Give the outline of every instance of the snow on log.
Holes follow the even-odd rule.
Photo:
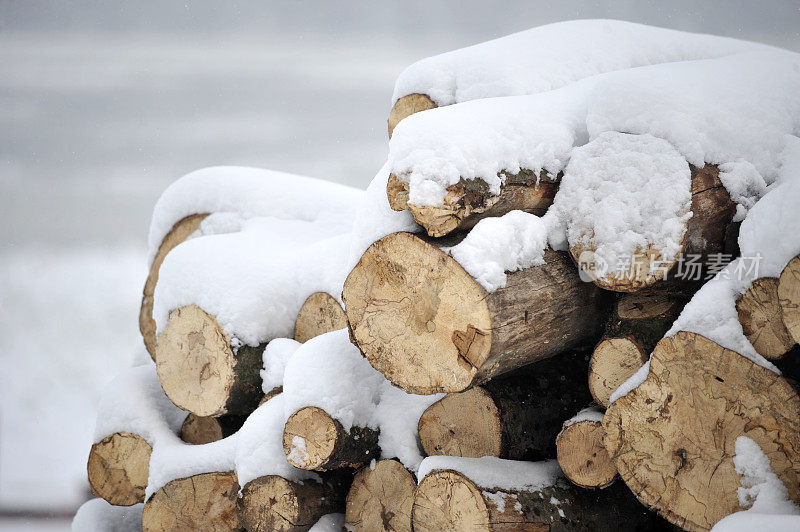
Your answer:
[[[152,449],[149,443],[138,435],[125,432],[111,434],[91,447],[87,467],[88,479],[93,494],[114,505],[127,506],[143,502],[149,473],[149,462]]]
[[[312,338],[325,333],[341,329],[346,327],[346,317],[340,303],[332,296],[324,292],[315,292],[308,297],[299,310],[294,327],[294,339],[298,342],[303,343]]]
[[[566,421],[556,440],[558,462],[566,477],[574,484],[583,488],[605,488],[612,484],[617,477],[617,468],[612,462],[603,443],[604,430],[602,426],[602,411],[590,408],[580,412],[574,417]]]
[[[679,332],[659,342],[651,358],[646,379],[631,391],[611,404],[602,419],[605,432],[604,443],[623,480],[643,503],[656,509],[671,522],[688,530],[708,530],[723,517],[738,510],[737,492],[739,477],[734,468],[735,442],[739,436],[747,436],[759,444],[768,458],[774,472],[786,487],[792,500],[800,501],[800,398],[785,379],[733,351],[726,349],[698,334],[687,332]]]
[[[356,473],[346,499],[345,522],[348,530],[359,532],[369,532],[379,530],[389,530],[399,532],[412,532],[412,508],[416,486],[415,476],[396,460],[387,459],[374,462],[362,468]]]
[[[245,420],[245,416],[238,416],[226,415],[215,418],[213,417],[203,417],[189,413],[181,427],[180,436],[184,442],[196,445],[200,445],[220,440],[225,438],[235,433],[241,427]]]
[[[780,359],[793,347],[795,343],[785,325],[778,293],[779,278],[763,277],[754,280],[746,292],[738,297],[736,303],[736,310],[744,334],[758,353],[768,360],[775,361]]]
[[[420,472],[422,479],[415,494],[413,509],[413,530],[420,532],[521,530],[546,532],[563,530],[598,531],[618,531],[623,522],[628,530],[659,530],[662,523],[635,500],[625,486],[619,483],[605,490],[591,491],[575,488],[565,481],[556,462],[522,462],[485,458],[479,459],[440,457],[426,459]],[[425,467],[434,458],[442,459]]]
[[[778,287],[778,296],[780,304],[782,317],[786,330],[790,333],[792,340],[796,343],[800,343],[800,254],[791,260],[786,266],[780,276]],[[800,175],[796,178],[800,180]]]
[[[340,422],[320,408],[311,406],[302,408],[291,415],[286,422],[283,434],[283,448],[289,463],[300,469],[326,471],[345,467],[357,468],[378,455],[378,432],[370,428],[353,426],[346,431]]]
[[[555,440],[565,418],[573,416],[581,407],[591,400],[585,378],[587,368],[586,353],[578,351],[557,356],[528,366],[508,377],[504,376],[462,392],[449,394],[429,407],[420,418],[418,427],[421,444],[428,456],[441,455],[472,457],[492,456],[517,460],[541,460],[555,456]]]
[[[99,497],[85,502],[78,509],[72,521],[71,530],[75,532],[142,532],[142,518],[143,504],[138,504],[131,506],[113,506]]]
[[[236,514],[236,505],[239,489],[236,476],[233,472],[210,472],[170,481],[147,500],[144,507],[142,521],[142,532],[166,532],[176,530],[244,530]]]
[[[408,233],[395,233],[379,240],[369,247],[346,279],[343,295],[351,336],[370,363],[397,386],[410,393],[457,392],[527,364],[552,356],[593,339],[601,328],[604,297],[593,285],[580,280],[567,254],[546,250],[541,265],[510,273],[505,287],[489,292],[467,273],[458,262],[439,249],[441,242],[432,243]]]

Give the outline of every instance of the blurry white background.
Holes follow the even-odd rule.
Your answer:
[[[410,0],[402,2],[311,1],[232,2],[101,2],[0,0],[0,531],[41,524],[33,519],[40,515],[68,516],[88,495],[85,470],[98,396],[103,384],[128,364],[141,342],[137,327],[138,304],[146,269],[146,237],[152,205],[172,180],[196,168],[218,164],[253,165],[304,174],[364,187],[384,161],[387,149],[386,121],[395,76],[417,59],[538,25],[573,18],[614,18],[756,40],[800,51],[800,4],[796,1],[611,2],[539,1],[502,2]],[[65,528],[67,520],[47,524],[48,530]]]

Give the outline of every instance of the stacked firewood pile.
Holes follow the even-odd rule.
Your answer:
[[[355,249],[352,236],[333,236],[312,255],[276,263],[275,268],[341,271],[341,293],[297,288],[300,300],[265,313],[255,280],[246,291],[258,320],[269,321],[292,311],[294,341],[237,326],[238,315],[203,292],[184,289],[191,280],[166,270],[181,252],[195,275],[207,255],[190,253],[192,242],[203,241],[215,255],[230,260],[212,273],[223,287],[252,281],[235,268],[258,263],[247,240],[235,241],[228,229],[214,233],[205,225],[219,213],[202,207],[184,209],[155,248],[142,300],[140,327],[161,388],[142,386],[142,398],[166,394],[160,404],[166,435],[136,422],[109,424],[91,448],[87,470],[93,493],[115,506],[143,505],[141,522],[143,530],[284,530],[335,529],[344,523],[349,530],[671,530],[710,530],[719,520],[742,509],[738,492],[743,476],[735,461],[741,436],[759,446],[791,501],[800,502],[800,399],[795,378],[800,372],[800,248],[777,277],[758,277],[736,297],[735,312],[743,334],[756,354],[741,353],[686,328],[675,330],[676,319],[697,300],[715,257],[726,256],[717,271],[739,256],[737,205],[720,179],[720,164],[684,162],[689,180],[679,249],[663,257],[654,246],[640,251],[623,274],[598,271],[591,236],[572,238],[563,251],[545,246],[535,262],[505,271],[505,283],[493,287],[460,262],[455,248],[475,237],[484,222],[518,211],[544,216],[554,202],[565,174],[525,169],[504,172],[499,189],[478,178],[459,178],[438,205],[414,203],[414,180],[385,170],[379,191],[386,215],[404,221],[371,238],[351,263],[334,259],[338,249]],[[409,437],[422,463],[394,450],[386,420],[372,423],[346,409],[325,407],[328,396],[305,403],[291,399],[327,380],[342,380],[344,388],[384,390],[372,410],[384,408],[392,394],[421,406],[411,426],[395,429]],[[415,92],[398,95],[389,117],[389,133],[397,138],[408,115],[458,102],[438,102],[417,86]],[[353,361],[356,373],[309,364],[306,382],[292,365],[301,352],[324,362],[326,353],[354,347],[364,356]],[[702,267],[695,278],[677,275],[681,257],[692,255]],[[257,456],[269,437],[282,451],[278,465],[273,455]],[[176,431],[183,442],[163,444]],[[319,205],[336,199],[322,192]],[[301,253],[287,244],[285,256]],[[368,191],[360,201],[375,205]]]

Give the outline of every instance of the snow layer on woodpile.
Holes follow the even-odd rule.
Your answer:
[[[235,213],[245,219],[258,216],[266,216],[288,220],[302,220],[308,222],[316,222],[321,226],[340,233],[348,230],[363,193],[357,189],[318,179],[264,169],[230,166],[217,166],[198,170],[181,177],[164,191],[155,206],[148,238],[151,262],[162,240],[176,222],[185,217],[193,214],[226,212]]]
[[[482,488],[513,491],[534,490],[554,485],[559,479],[563,478],[563,473],[556,460],[551,460],[536,462],[509,460],[486,456],[481,458],[471,458],[444,456],[430,456],[423,460],[418,473],[419,483],[429,474],[434,474],[439,470],[453,470],[463,474]]]
[[[81,505],[73,519],[71,527],[73,532],[140,532],[142,528],[142,515],[144,504],[140,503],[130,506],[114,506],[99,497],[88,501]]]
[[[564,86],[580,79],[605,72],[660,63],[717,57],[749,50],[769,48],[763,45],[721,37],[672,30],[615,20],[574,20],[545,25],[418,61],[404,70],[396,81],[392,103],[404,95],[415,93],[426,94],[439,106],[483,98],[540,93]]]
[[[333,513],[331,514],[327,514],[320,518],[309,530],[309,532],[341,532],[345,527],[345,514],[339,513]]]
[[[259,371],[262,378],[262,390],[265,394],[271,391],[275,388],[283,385],[285,369],[289,361],[292,356],[302,344],[290,338],[275,338],[269,342],[263,353],[262,358],[263,369]]]

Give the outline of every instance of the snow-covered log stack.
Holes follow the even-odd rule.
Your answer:
[[[795,380],[800,374],[800,143],[800,57],[753,43],[611,21],[576,21],[549,25],[421,61],[404,70],[397,82],[389,122],[389,158],[365,191],[267,170],[221,167],[192,172],[169,187],[156,206],[150,232],[150,270],[143,294],[140,328],[150,357],[115,380],[104,395],[87,467],[91,488],[97,496],[76,518],[76,524],[125,520],[147,530],[336,530],[605,530],[734,529],[743,523],[769,530],[800,525],[800,401]]]

